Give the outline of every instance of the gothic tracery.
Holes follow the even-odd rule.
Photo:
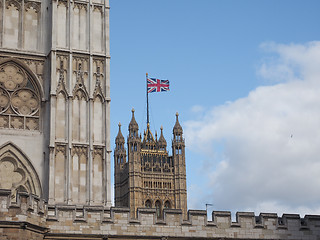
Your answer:
[[[42,196],[42,192],[39,179],[37,174],[35,170],[23,153],[10,142],[0,147],[0,189],[11,189],[12,199],[18,191],[22,192],[21,191],[34,194],[38,196]]]
[[[23,68],[12,62],[8,62],[0,66],[0,128],[15,128],[22,129],[35,130],[39,129],[40,94],[35,85],[28,74]]]

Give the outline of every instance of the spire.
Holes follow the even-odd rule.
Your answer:
[[[155,143],[156,141],[154,138],[152,133],[150,129],[150,125],[148,122],[147,127],[147,129],[144,134],[144,142],[151,142]]]
[[[163,135],[163,126],[161,126],[160,131],[161,129],[161,133],[159,139],[159,144],[164,145],[166,146],[167,144],[165,139]]]
[[[137,123],[135,119],[134,113],[135,111],[133,107],[132,109],[132,118],[129,124],[129,131],[132,130],[138,130],[139,128]]]
[[[176,121],[175,125],[173,129],[173,134],[179,134],[177,133],[182,134],[183,131],[181,126],[179,122],[178,115],[179,117],[179,113],[177,111],[176,116]]]
[[[118,125],[119,127],[119,128],[117,136],[115,141],[117,142],[115,143],[124,143],[125,141],[125,140],[122,134],[121,129],[121,125],[120,121]]]
[[[147,149],[155,149],[156,147],[156,141],[153,136],[152,132],[150,130],[150,125],[148,122],[147,127],[147,128],[145,132],[144,131],[144,136],[142,144],[142,148]]]

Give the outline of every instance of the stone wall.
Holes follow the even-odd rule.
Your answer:
[[[124,239],[311,239],[320,239],[320,216],[308,215],[302,218],[295,214],[285,214],[279,218],[275,213],[261,213],[258,217],[250,212],[237,212],[236,221],[232,222],[230,212],[216,211],[212,213],[212,221],[207,221],[206,210],[188,210],[188,220],[182,220],[182,211],[170,209],[164,211],[162,220],[157,218],[155,209],[138,209],[137,219],[130,218],[130,211],[126,208],[109,208],[97,206],[48,205],[35,196],[19,192],[16,199],[10,199],[11,193],[7,190],[0,190],[0,239]]]
[[[0,0],[0,154],[3,147],[10,145],[3,154],[20,153],[34,170],[31,177],[27,174],[14,174],[14,178],[3,177],[7,167],[11,169],[5,173],[11,175],[13,167],[20,163],[17,157],[0,155],[0,171],[3,175],[0,179],[0,187],[11,190],[24,188],[28,192],[43,197],[52,204],[83,204],[111,206],[111,194],[110,97],[109,0]],[[39,189],[34,190],[27,183],[39,178]]]

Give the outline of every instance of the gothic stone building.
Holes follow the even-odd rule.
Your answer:
[[[135,217],[138,208],[155,208],[157,213],[157,217],[162,218],[162,209],[181,209],[185,218],[187,214],[186,168],[185,161],[185,145],[183,137],[183,131],[178,119],[178,113],[176,116],[176,122],[173,129],[172,156],[168,156],[167,147],[167,143],[163,135],[162,128],[159,139],[151,133],[149,123],[143,137],[139,136],[139,128],[134,116],[134,110],[132,110],[132,118],[129,127],[129,134],[127,139],[128,159],[126,155],[125,144],[125,140],[121,132],[121,126],[119,123],[119,131],[115,141],[116,147],[114,151],[115,199],[115,207],[129,207],[132,217]]]
[[[50,204],[82,204],[111,206],[109,126],[109,58],[109,3],[104,0],[82,1],[56,0],[0,0],[0,154],[0,188],[11,190],[12,200],[18,191],[27,192],[44,199]]]
[[[202,210],[189,210],[186,215],[186,196],[184,154],[184,144],[180,130],[174,131],[173,149],[179,151],[171,157],[167,155],[162,137],[154,139],[148,127],[144,140],[137,137],[138,131],[137,125],[133,124],[129,127],[128,163],[124,164],[125,152],[116,150],[114,154],[120,155],[119,169],[116,204],[127,207],[111,207],[110,145],[109,18],[109,0],[0,0],[0,240],[59,239],[146,239],[316,239],[320,238],[320,216],[307,215],[302,220],[299,215],[287,214],[280,218],[275,214],[237,213],[236,223],[231,220],[230,212],[213,212],[213,220],[208,222],[206,212]],[[120,174],[126,167],[129,174]]]

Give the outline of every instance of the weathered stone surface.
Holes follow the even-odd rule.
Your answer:
[[[207,216],[204,211],[188,211],[188,220],[176,221],[182,218],[182,211],[163,211],[164,219],[160,221],[151,209],[144,209],[138,210],[138,219],[131,219],[129,215],[129,209],[121,208],[92,207],[88,206],[79,207],[67,205],[53,206],[44,205],[44,214],[35,210],[42,204],[39,198],[33,197],[27,194],[18,194],[18,200],[16,204],[12,205],[8,199],[10,192],[6,191],[2,191],[0,195],[0,201],[1,205],[0,214],[0,233],[10,239],[104,239],[108,236],[108,239],[161,239],[165,237],[168,239],[186,239],[190,238],[201,239],[316,239],[320,238],[320,216],[307,215],[302,219],[297,215],[292,215],[284,214],[280,219],[274,214],[261,214],[262,223],[256,223],[256,218],[254,213],[237,212],[237,222],[232,222],[230,212],[213,212],[214,221],[207,221]],[[53,222],[51,217],[48,214],[53,210],[47,210],[53,208],[57,218]],[[103,211],[110,212],[110,217],[108,221],[105,221]],[[31,212],[29,205],[34,206]]]

